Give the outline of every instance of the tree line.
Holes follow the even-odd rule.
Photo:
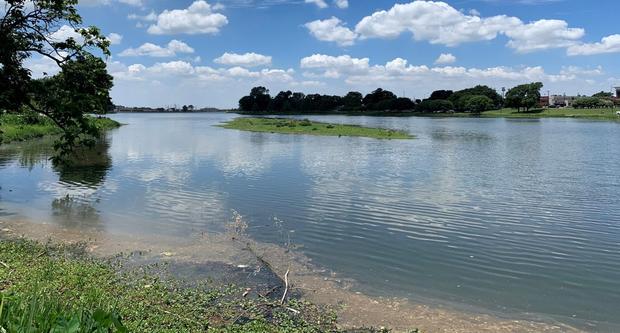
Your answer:
[[[261,86],[252,88],[249,95],[242,97],[239,101],[239,110],[245,112],[342,112],[419,112],[423,113],[438,112],[460,112],[481,113],[485,111],[509,107],[522,108],[527,110],[538,105],[542,83],[532,83],[515,87],[509,90],[505,98],[488,86],[480,85],[470,88],[457,91],[447,90],[438,90],[433,92],[429,98],[422,100],[418,99],[414,100],[406,97],[399,97],[391,91],[379,88],[365,95],[356,91],[349,92],[345,96],[312,94],[306,95],[300,92],[282,91],[272,97],[267,88]]]

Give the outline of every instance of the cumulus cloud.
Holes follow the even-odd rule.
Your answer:
[[[314,4],[318,7],[322,9],[328,7],[327,2],[326,4],[325,0],[305,0],[305,3],[310,3]]]
[[[115,62],[108,64],[108,70],[116,79],[124,81],[140,81],[157,82],[163,79],[170,79],[189,80],[197,82],[218,81],[253,78],[257,81],[272,82],[290,82],[294,81],[293,74],[296,72],[292,69],[285,70],[283,69],[264,69],[253,71],[237,66],[229,68],[215,68],[207,66],[195,66],[187,61],[172,61],[168,62],[159,62],[150,66],[146,66],[142,64],[134,64],[127,66],[119,62]]]
[[[130,14],[126,17],[131,20],[135,20],[151,22],[157,21],[158,15],[153,11],[149,12],[151,13],[145,15],[131,14]]]
[[[129,48],[121,52],[119,56],[125,57],[130,56],[139,56],[162,57],[172,57],[177,55],[177,53],[184,53],[189,54],[194,52],[194,49],[187,44],[181,41],[176,40],[172,40],[164,47],[151,43],[143,43],[140,47],[136,48]]]
[[[106,38],[109,40],[111,45],[117,45],[121,43],[123,38],[123,36],[117,33],[109,33]]]
[[[426,85],[431,81],[438,89],[459,86],[477,84],[505,84],[535,81],[554,82],[564,82],[577,79],[584,70],[576,67],[569,68],[557,74],[548,74],[541,66],[514,68],[510,67],[472,68],[448,66],[429,67],[425,65],[410,65],[407,60],[402,58],[396,58],[381,65],[369,65],[369,58],[354,58],[348,55],[334,56],[317,54],[301,59],[300,67],[309,71],[304,74],[311,77],[343,78],[346,83],[358,86],[374,86],[381,84],[398,86],[404,82]]]
[[[268,65],[270,65],[272,61],[272,57],[263,55],[262,54],[252,53],[239,54],[226,52],[221,56],[215,59],[214,58],[214,62],[220,64],[230,66],[253,67]]]
[[[338,8],[345,9],[349,7],[349,3],[348,0],[334,0],[334,3]]]
[[[620,34],[615,34],[602,38],[600,42],[592,43],[584,43],[570,46],[567,50],[567,54],[571,56],[586,55],[593,55],[609,53],[620,53]]]
[[[569,28],[567,22],[560,20],[541,20],[527,24],[523,24],[516,26],[511,29],[504,32],[505,35],[511,38],[507,45],[518,52],[524,53],[554,48],[568,47],[573,45],[585,35],[584,29],[578,28]]]
[[[51,41],[56,42],[62,42],[67,40],[70,38],[74,39],[77,43],[84,43],[84,37],[74,28],[70,26],[66,25],[62,25],[61,27],[49,36]]]
[[[356,25],[354,30],[345,27],[339,19],[335,17],[327,20],[318,20],[305,24],[315,38],[324,41],[336,42],[342,45],[351,45],[358,39],[380,38],[387,39],[395,38],[406,32],[411,33],[414,40],[421,41],[453,47],[464,43],[494,40],[500,35],[506,35],[509,39],[507,46],[520,53],[524,53],[555,48],[564,48],[576,45],[585,33],[584,29],[569,27],[568,23],[562,20],[549,20],[545,19],[527,23],[516,17],[502,15],[483,17],[476,11],[472,11],[468,14],[458,10],[445,2],[418,0],[403,4],[396,4],[388,10],[382,10],[365,17]]]
[[[148,33],[159,35],[170,34],[217,34],[223,26],[227,25],[228,21],[227,17],[220,13],[216,13],[210,4],[203,0],[199,0],[192,3],[188,8],[184,9],[165,10],[157,16],[156,23],[149,26]]]
[[[443,53],[435,60],[435,64],[450,64],[456,62],[456,60],[457,60],[455,56],[449,53],[445,54],[446,53]]]
[[[359,36],[354,32],[345,26],[341,20],[335,17],[331,17],[330,19],[322,20],[318,20],[306,23],[305,26],[316,39],[323,41],[334,42],[341,46],[348,46],[353,45],[355,40]]]

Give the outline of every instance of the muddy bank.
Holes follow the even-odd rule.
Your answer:
[[[258,243],[248,238],[226,234],[197,234],[187,238],[179,238],[162,236],[113,234],[99,231],[78,231],[53,225],[11,220],[0,218],[0,233],[6,236],[16,237],[21,236],[39,241],[70,242],[86,242],[88,252],[100,257],[111,257],[123,253],[136,265],[157,262],[166,264],[171,274],[188,281],[204,279],[224,283],[233,283],[247,288],[249,297],[258,296],[280,297],[284,290],[283,278],[287,270],[291,294],[315,303],[329,306],[337,312],[342,328],[357,327],[382,326],[392,328],[397,332],[406,332],[416,327],[426,332],[580,332],[580,330],[565,325],[524,320],[513,320],[487,314],[457,311],[439,306],[418,303],[414,300],[371,297],[355,291],[355,283],[332,273],[319,269],[313,265],[309,259],[299,254],[271,244]]]

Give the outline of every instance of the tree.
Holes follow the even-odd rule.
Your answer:
[[[474,86],[476,87],[461,90],[453,93],[448,99],[453,103],[456,110],[459,111],[467,111],[466,106],[468,99],[473,96],[483,95],[491,99],[494,106],[494,108],[499,108],[503,103],[502,97],[493,89],[487,86],[481,85]]]
[[[541,96],[540,91],[544,85],[540,82],[536,82],[534,83],[524,84],[512,88],[507,91],[506,96],[506,100],[505,104],[507,107],[516,108],[519,112],[523,108],[527,111],[532,108],[538,105]]]
[[[362,102],[363,98],[363,95],[359,92],[349,92],[348,94],[343,97],[342,102],[343,102],[344,110],[354,111],[361,110],[363,106]]]
[[[607,99],[611,99],[613,97],[613,93],[609,92],[602,91],[592,95],[592,97],[599,98]]]
[[[492,100],[486,96],[482,95],[476,95],[470,97],[465,104],[465,108],[472,113],[479,114],[485,111],[493,109],[494,105]]]
[[[415,104],[410,98],[404,97],[398,97],[392,104],[393,109],[401,111],[412,110],[414,110],[416,105]]]
[[[386,110],[384,107],[388,104],[384,101],[392,101],[396,100],[397,96],[390,91],[384,90],[381,87],[368,94],[363,98],[363,103],[366,108],[370,110]],[[382,102],[381,106],[377,103]]]
[[[454,110],[454,104],[448,100],[434,100],[426,99],[417,105],[417,110],[421,112],[443,112],[447,111]]]
[[[90,52],[94,51],[106,56],[110,54],[108,48],[110,43],[96,27],[81,28],[82,20],[76,9],[77,0],[6,0],[0,24],[0,111],[16,113],[33,112],[40,113],[51,119],[63,132],[61,139],[57,142],[56,147],[61,156],[67,153],[80,143],[90,142],[84,138],[98,135],[98,130],[87,119],[87,113],[103,114],[109,110],[111,104],[109,94],[112,84],[111,78],[107,73],[105,63]],[[33,79],[30,70],[24,67],[24,62],[34,54],[48,59],[57,64],[60,70],[60,74],[39,80]],[[56,39],[53,34],[58,26],[66,26],[72,28],[76,36],[63,40]]]
[[[434,91],[429,98],[431,100],[446,100],[450,98],[453,94],[454,92],[451,90],[436,90],[438,91]]]
[[[613,107],[614,105],[612,101],[608,99],[599,98],[595,97],[584,97],[578,99],[573,102],[572,106],[575,108],[600,108]]]

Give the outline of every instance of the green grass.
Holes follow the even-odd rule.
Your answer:
[[[331,312],[300,300],[291,300],[282,307],[276,299],[242,297],[244,289],[233,286],[188,285],[176,280],[165,278],[158,268],[161,264],[145,268],[121,269],[122,260],[103,261],[86,256],[83,246],[42,244],[30,240],[0,240],[0,332],[12,333],[65,332],[205,332],[225,333],[231,332],[339,332],[335,323],[335,315]],[[373,329],[363,332],[378,332]]]
[[[299,134],[325,136],[342,136],[365,137],[379,139],[412,139],[414,136],[405,131],[377,128],[364,127],[356,125],[333,124],[320,122],[311,121],[306,119],[301,120],[282,118],[247,118],[241,117],[217,126],[225,128],[256,132],[264,132],[286,134]]]
[[[6,143],[22,141],[39,138],[46,136],[60,135],[63,131],[55,125],[52,121],[45,117],[36,115],[23,115],[5,114],[0,116],[0,143]],[[121,124],[109,118],[99,118],[91,117],[90,119],[100,130],[106,130],[119,127]]]
[[[554,117],[567,118],[581,118],[607,120],[620,120],[620,117],[616,113],[619,109],[585,109],[563,108],[554,109],[550,108],[548,109],[542,109],[532,110],[528,112],[523,111],[519,112],[514,109],[506,109],[487,111],[482,114],[483,117],[495,117],[518,118],[550,118]]]

